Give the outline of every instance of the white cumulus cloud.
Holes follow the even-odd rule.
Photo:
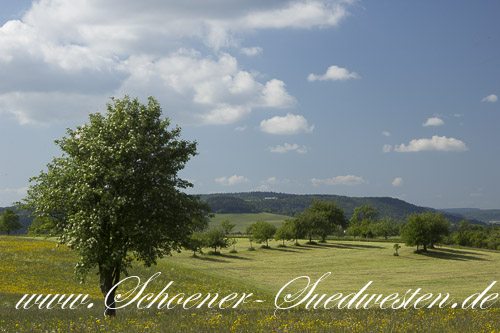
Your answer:
[[[392,186],[397,187],[401,186],[403,183],[403,178],[399,177],[396,177],[392,182]]]
[[[383,131],[382,134],[387,137],[391,136],[391,133],[387,131]]]
[[[280,135],[287,135],[303,133],[310,133],[314,130],[314,125],[309,125],[307,121],[303,116],[299,115],[294,115],[289,113],[285,116],[276,116],[266,120],[262,120],[260,124],[260,130],[266,133]]]
[[[157,1],[110,0],[106,1],[42,0],[33,2],[32,6],[20,20],[10,20],[0,27],[0,76],[10,79],[0,81],[0,112],[14,115],[23,123],[49,123],[61,120],[85,120],[88,113],[102,110],[109,96],[120,96],[126,93],[143,98],[153,94],[173,119],[204,124],[228,124],[245,117],[256,108],[264,107],[281,108],[293,105],[296,100],[285,90],[285,83],[277,78],[258,79],[266,75],[255,74],[240,67],[235,57],[220,50],[229,47],[251,56],[263,52],[259,46],[240,48],[246,36],[263,29],[309,29],[336,26],[347,16],[351,1],[329,0],[233,1],[229,0]],[[180,45],[195,45],[201,42],[208,46],[203,52],[180,49]]]
[[[273,147],[269,147],[270,152],[277,153],[286,153],[292,151],[302,154],[306,153],[308,151],[308,147],[304,145],[292,144],[286,143],[282,145],[277,145]]]
[[[485,102],[494,103],[498,101],[498,96],[495,94],[491,94],[487,96],[482,99],[481,102]]]
[[[311,181],[313,185],[313,186],[328,185],[345,185],[349,186],[360,185],[367,182],[366,181],[363,177],[362,177],[351,175],[347,175],[345,176],[338,176],[330,178],[322,178],[324,179],[316,178],[312,178]]]
[[[321,75],[312,74],[312,73],[308,75],[307,80],[311,82],[315,81],[336,80],[340,80],[355,79],[360,78],[358,74],[354,72],[350,72],[345,68],[340,67],[333,65],[328,68],[325,74]]]
[[[244,47],[246,48],[241,48],[240,52],[248,56],[254,56],[259,54],[262,53],[263,49],[260,47]]]
[[[215,181],[220,184],[225,186],[229,186],[244,183],[249,182],[249,179],[245,178],[244,176],[234,175],[233,176],[227,177],[223,176],[225,177],[216,178]]]
[[[393,145],[385,144],[383,147],[383,152],[386,153],[387,153],[391,152],[393,147],[391,146]]]
[[[394,151],[399,152],[408,152],[431,151],[450,151],[461,152],[466,151],[469,149],[464,142],[460,140],[453,138],[448,138],[444,136],[438,136],[436,135],[429,139],[425,138],[421,139],[412,139],[408,145],[403,144],[394,146]]]
[[[444,121],[441,119],[437,117],[431,117],[433,118],[428,118],[424,124],[423,122],[423,126],[425,127],[434,126],[440,126],[444,125]]]

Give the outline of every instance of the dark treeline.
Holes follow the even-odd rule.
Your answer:
[[[489,226],[475,225],[471,224],[466,220],[464,220],[452,227],[453,232],[447,240],[447,244],[454,244],[477,248],[487,248],[489,249],[500,250],[500,226],[495,225]]]
[[[408,215],[415,213],[422,213],[433,209],[417,206],[396,198],[384,197],[352,197],[336,195],[302,195],[268,192],[245,192],[241,193],[207,194],[201,196],[202,200],[207,201],[215,213],[246,213],[263,212],[286,215],[293,217],[305,211],[315,200],[335,202],[343,210],[345,215],[348,219],[353,216],[356,207],[365,206],[370,206],[376,209],[380,215],[398,221],[404,221]],[[461,221],[463,217],[451,214],[445,213],[443,214],[451,223],[457,223]],[[485,225],[484,222],[469,219],[470,224],[478,224]]]

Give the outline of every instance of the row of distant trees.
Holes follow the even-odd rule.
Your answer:
[[[298,217],[285,220],[279,228],[265,221],[258,221],[248,226],[245,231],[250,241],[250,249],[253,249],[253,242],[259,243],[265,243],[264,247],[269,247],[269,240],[281,241],[283,247],[286,241],[293,241],[297,244],[299,239],[308,239],[308,243],[314,243],[313,239],[324,243],[327,237],[333,234],[342,235],[346,233],[355,237],[372,238],[377,236],[387,238],[393,236],[401,236],[408,246],[416,246],[418,251],[425,251],[429,248],[433,248],[437,244],[449,241],[450,224],[441,213],[428,212],[408,215],[406,223],[396,222],[389,218],[380,218],[377,210],[370,206],[361,206],[356,208],[354,213],[350,220],[346,219],[343,211],[335,202],[315,201]],[[210,229],[204,233],[191,236],[189,241],[184,247],[195,252],[201,252],[203,248],[213,248],[215,254],[218,249],[226,248],[235,244],[236,239],[229,237],[233,230],[235,225],[225,220],[218,226]]]
[[[297,243],[298,239],[308,239],[309,243],[313,243],[313,239],[324,243],[327,236],[334,234],[340,236],[347,234],[354,237],[367,238],[400,236],[407,245],[416,247],[425,251],[428,247],[432,248],[437,244],[457,244],[463,246],[500,250],[500,226],[489,226],[473,225],[464,220],[457,225],[451,226],[441,213],[429,212],[409,215],[405,223],[401,221],[395,221],[388,217],[381,217],[378,211],[370,206],[361,206],[355,208],[353,216],[347,220],[342,209],[334,202],[315,201],[298,217],[285,220],[279,228],[265,221],[259,221],[247,227],[245,231],[251,242],[265,243],[267,247],[270,240],[282,241],[282,247],[285,241],[293,241]],[[226,220],[218,226],[202,232],[195,233],[186,239],[183,244],[184,248],[197,252],[201,252],[203,248],[213,248],[215,253],[221,249],[235,245],[236,239],[228,236],[233,233],[235,225]],[[0,232],[9,234],[23,227],[14,209],[6,208],[0,217]],[[34,235],[47,233],[52,226],[46,218],[36,217],[27,232]]]

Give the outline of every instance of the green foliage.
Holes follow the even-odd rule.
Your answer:
[[[27,231],[29,235],[36,236],[44,235],[48,236],[52,236],[52,230],[54,230],[55,226],[55,221],[51,219],[47,216],[35,216],[31,225],[29,226]]]
[[[213,212],[217,214],[242,213],[256,213],[258,212],[255,206],[251,203],[239,198],[228,196],[213,195],[207,199],[207,203],[211,207]]]
[[[3,212],[0,218],[0,233],[7,233],[9,236],[11,232],[18,230],[22,228],[22,224],[19,221],[19,216],[12,209],[8,208],[6,208]]]
[[[58,235],[60,242],[66,244],[77,253],[79,260],[76,266],[76,272],[82,280],[92,268],[98,267],[101,280],[101,290],[105,296],[134,258],[149,266],[156,263],[158,259],[180,248],[189,235],[206,227],[208,206],[200,202],[199,198],[185,194],[181,191],[193,185],[176,175],[196,152],[196,142],[181,140],[179,126],[169,130],[170,120],[161,118],[162,110],[157,101],[150,97],[146,106],[126,96],[122,99],[112,98],[112,103],[107,104],[107,112],[104,116],[99,113],[90,115],[88,124],[67,130],[67,136],[55,141],[63,153],[61,157],[56,157],[47,166],[47,171],[30,180],[35,183],[29,188],[24,207],[33,211],[36,216],[49,217],[54,223],[52,232]]]
[[[429,212],[418,214],[413,214],[407,217],[407,223],[404,228],[402,236],[407,246],[417,246],[417,251],[419,251],[419,246],[423,246],[423,251],[427,251],[427,246],[434,247],[434,245],[440,243],[446,235],[447,236],[450,232],[450,225],[446,218],[443,217],[442,213],[434,213],[429,211]]]
[[[226,235],[232,233],[234,228],[235,228],[236,224],[230,222],[229,220],[225,219],[226,220],[221,221],[221,225],[220,225]]]
[[[395,236],[399,234],[399,228],[398,224],[389,217],[385,217],[378,220],[376,220],[372,227],[373,234],[376,236],[383,237],[387,240],[389,236]]]
[[[269,223],[264,221],[258,221],[251,226],[253,226],[251,230],[252,236],[253,234],[253,239],[259,244],[264,242],[266,243],[266,247],[269,247],[268,242],[270,238],[271,240],[276,232],[276,227]]]
[[[236,239],[231,239],[226,236],[231,233],[235,225],[228,220],[222,220],[219,226],[210,229],[206,232],[205,237],[205,246],[207,247],[214,248],[214,254],[217,254],[217,248],[226,248],[237,243]]]
[[[294,221],[289,219],[288,219],[277,229],[275,234],[274,239],[279,241],[280,239],[283,243],[282,244],[284,247],[284,242],[286,241],[295,239],[294,229]]]
[[[349,227],[347,233],[354,236],[361,236],[364,238],[372,238],[378,233],[374,224],[379,222],[375,219],[377,219],[379,215],[378,211],[374,208],[368,205],[360,206],[355,208],[353,215],[350,220]],[[378,231],[381,232],[381,230]]]
[[[308,237],[310,242],[312,242],[312,237],[316,235],[320,237],[322,242],[326,242],[326,237],[334,232],[338,228],[344,228],[347,224],[343,211],[336,203],[332,202],[320,201],[316,200],[298,217],[298,222],[300,229],[305,231],[306,236]]]
[[[393,247],[395,251],[394,256],[399,256],[398,250],[402,247],[397,243],[393,245]]]
[[[197,256],[196,255],[197,252],[201,254],[203,254],[203,253],[202,249],[206,247],[207,247],[207,241],[205,235],[199,233],[195,233],[187,237],[183,244],[183,247],[188,250],[193,251],[193,256]]]
[[[245,234],[246,234],[250,242],[250,248],[248,249],[254,249],[252,245],[252,241],[254,240],[252,232],[254,225],[252,224],[250,225],[248,225],[245,230]]]
[[[336,195],[303,195],[269,192],[246,192],[240,193],[209,194],[202,195],[203,200],[211,200],[216,197],[231,197],[240,199],[238,205],[244,203],[252,206],[258,212],[263,212],[293,216],[297,216],[313,203],[315,200],[336,202],[343,211],[348,219],[353,215],[356,207],[365,206],[370,206],[376,209],[381,217],[389,217],[396,221],[401,221],[405,220],[406,216],[415,213],[422,213],[428,210],[428,208],[417,206],[396,198],[384,197],[351,197]],[[446,213],[445,216],[450,222],[458,223],[462,218],[455,215]],[[484,224],[483,222],[477,221],[471,221],[471,223],[478,224]],[[225,209],[232,210],[231,205],[226,205]],[[276,198],[274,199],[265,199],[267,198]],[[238,206],[234,207],[239,210]]]

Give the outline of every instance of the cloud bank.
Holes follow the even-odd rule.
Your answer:
[[[12,114],[22,123],[49,123],[66,120],[85,119],[88,113],[104,109],[104,104],[111,95],[120,96],[126,93],[143,98],[154,94],[169,114],[182,121],[203,124],[229,124],[240,120],[257,108],[283,108],[293,106],[296,100],[287,92],[285,83],[277,78],[259,79],[259,74],[243,69],[229,52],[232,48],[251,57],[262,52],[260,46],[240,47],[240,43],[248,35],[266,29],[309,29],[336,26],[348,15],[349,1],[320,0],[236,1],[195,0],[188,3],[176,1],[153,1],[113,0],[105,1],[41,0],[34,3],[21,19],[8,21],[0,29],[0,76],[10,78],[0,83],[0,113]],[[208,47],[203,54],[193,48],[201,43]]]

